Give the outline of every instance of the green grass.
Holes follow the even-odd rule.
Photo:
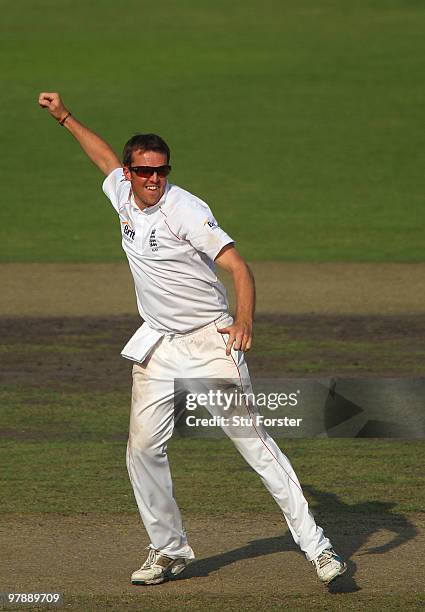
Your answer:
[[[132,512],[136,508],[125,467],[125,441],[114,442],[97,435],[88,440],[75,440],[74,436],[58,441],[23,441],[15,438],[4,441],[0,449],[2,512],[55,512],[69,514],[101,511],[107,513]],[[288,455],[306,490],[312,506],[318,514],[333,512],[338,513],[382,514],[423,511],[425,501],[424,458],[424,443],[420,441],[360,440],[334,440],[281,440],[280,445]],[[183,439],[174,438],[169,450],[176,496],[184,515],[207,516],[238,511],[256,514],[276,512],[276,505],[257,477],[239,455],[229,440]],[[126,431],[127,422],[122,419],[122,434]]]
[[[117,392],[102,393],[88,392],[61,393],[42,389],[21,388],[17,390],[4,386],[0,391],[0,400],[1,410],[0,427],[24,432],[29,431],[35,434],[49,434],[61,437],[77,436],[82,437],[109,438],[125,433],[129,414],[130,392],[130,386],[127,393]]]
[[[425,83],[421,77],[425,44],[423,33],[424,3],[413,0],[360,0],[355,3],[336,0],[194,1],[153,3],[147,11],[142,3],[130,0],[123,7],[111,0],[61,2],[60,11],[54,0],[19,0],[4,7],[0,29],[0,61],[3,101],[0,111],[4,157],[0,171],[3,187],[0,227],[0,261],[115,261],[121,258],[118,224],[111,207],[100,190],[101,177],[66,131],[58,127],[35,103],[40,90],[60,90],[73,113],[106,138],[118,152],[135,131],[156,131],[163,135],[173,148],[173,180],[208,201],[223,227],[235,238],[242,253],[251,260],[297,260],[410,261],[423,260],[423,197],[425,182],[422,163]]]
[[[68,514],[102,511],[108,513],[134,511],[134,502],[125,467],[126,434],[128,426],[128,394],[115,392],[103,393],[65,393],[29,388],[11,389],[4,386],[0,394],[1,413],[0,428],[3,432],[0,450],[2,512],[56,512]],[[310,497],[313,508],[319,512],[337,512],[376,513],[422,511],[425,505],[424,468],[424,441],[337,439],[328,440],[286,439],[279,442],[283,450],[288,454]],[[173,438],[169,449],[176,494],[184,514],[197,516],[234,512],[237,507],[249,513],[275,512],[275,505],[257,477],[238,454],[227,439],[201,439]]]

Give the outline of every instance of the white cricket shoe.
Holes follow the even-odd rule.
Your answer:
[[[315,559],[311,561],[317,572],[318,577],[323,583],[328,584],[333,580],[344,573],[347,569],[347,565],[341,557],[335,553],[335,552],[331,547],[323,551]]]
[[[144,564],[131,575],[131,584],[136,585],[142,585],[159,584],[181,573],[186,567],[188,561],[184,558],[173,559],[150,547],[148,556]]]

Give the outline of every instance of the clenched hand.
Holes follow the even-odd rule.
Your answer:
[[[51,115],[59,122],[68,113],[68,109],[64,105],[60,96],[59,93],[42,92],[39,96],[38,103],[42,108],[46,108]]]

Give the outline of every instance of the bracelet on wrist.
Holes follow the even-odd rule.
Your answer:
[[[65,121],[69,118],[70,115],[71,117],[71,112],[67,112],[67,114],[60,120],[59,121],[59,125],[64,126]]]

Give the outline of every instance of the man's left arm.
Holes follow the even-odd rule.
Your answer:
[[[247,351],[251,348],[253,331],[253,321],[255,305],[255,287],[254,278],[251,271],[245,261],[233,246],[229,244],[224,247],[215,258],[215,262],[222,268],[232,275],[236,297],[236,313],[234,323],[228,327],[217,330],[223,334],[229,334],[226,350],[226,354],[230,355],[232,346],[235,350]]]

